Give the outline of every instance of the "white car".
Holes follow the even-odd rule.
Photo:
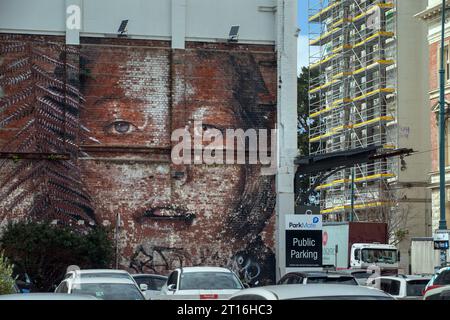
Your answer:
[[[83,295],[89,295],[101,300],[146,300],[140,289],[133,280],[122,278],[95,277],[79,278],[75,277],[63,280],[54,292],[57,293]]]
[[[423,292],[428,282],[430,281],[431,277],[408,275],[400,275],[398,276],[383,276],[369,279],[368,286],[373,287],[380,289],[385,292],[397,299],[412,300],[422,299]]]
[[[111,278],[124,279],[128,279],[134,282],[140,289],[144,293],[148,290],[148,286],[144,283],[138,284],[133,276],[128,272],[124,270],[116,269],[86,269],[82,270],[73,270],[66,273],[64,280],[69,279],[82,278],[80,279],[95,278]],[[150,299],[144,294],[148,300]]]
[[[448,286],[437,286],[433,288],[426,291],[424,295],[423,300],[450,300],[450,285],[446,285]]]
[[[230,296],[244,288],[244,286],[234,272],[226,268],[214,267],[185,267],[177,269],[170,274],[166,283],[161,290],[161,294],[153,299],[173,300],[171,299],[198,299],[202,300],[219,299],[228,299]]]
[[[292,284],[290,285],[279,285],[245,289],[231,296],[229,300],[394,300],[394,298],[380,290],[361,286],[353,286],[338,284]]]
[[[125,270],[113,269],[86,269],[82,270],[74,270],[70,271],[65,274],[64,279],[75,278],[75,277],[86,278],[100,277],[117,278],[122,278],[129,279],[133,281],[134,281],[133,277],[126,271]]]

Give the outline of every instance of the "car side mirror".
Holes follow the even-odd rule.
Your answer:
[[[170,284],[167,288],[168,291],[176,291],[176,284]]]
[[[144,292],[148,290],[148,285],[143,283],[139,285],[140,289],[140,290]]]
[[[250,286],[248,283],[244,283],[243,286],[246,290],[247,289],[251,287]]]
[[[401,255],[400,256],[400,251],[398,251],[397,254],[397,261],[400,261]]]

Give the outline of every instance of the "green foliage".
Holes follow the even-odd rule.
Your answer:
[[[399,243],[405,239],[409,234],[409,230],[405,229],[400,229],[396,231],[395,232],[394,234],[395,238],[395,242],[396,244]]]
[[[0,247],[14,264],[18,273],[28,273],[38,291],[52,291],[54,286],[60,282],[66,270],[69,265],[76,265],[82,268],[109,268],[114,256],[114,246],[107,229],[97,226],[86,233],[79,233],[68,227],[51,225],[47,223],[27,222],[9,223],[0,239]]]
[[[309,68],[303,67],[301,72],[297,80],[297,85],[298,103],[297,107],[298,121],[298,148],[300,156],[307,156],[310,154],[309,137],[309,127],[311,120],[309,117],[309,107],[310,99],[309,94],[310,78],[315,79],[318,77],[318,71],[314,71],[310,72]],[[296,198],[296,202],[301,205],[306,204],[301,200],[309,188],[310,181],[309,180],[309,176],[296,176],[295,184]],[[316,96],[312,96],[313,101],[319,97]],[[313,151],[316,146],[311,146]]]
[[[0,255],[0,295],[6,294],[10,294],[14,293],[13,287],[14,285],[14,281],[12,277],[13,271],[13,266],[9,263],[7,258],[5,257],[3,252],[1,252]]]

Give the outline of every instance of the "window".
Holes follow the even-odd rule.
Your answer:
[[[450,270],[446,270],[444,271],[443,271],[438,275],[434,281],[433,285],[450,285]]]
[[[360,254],[361,250],[360,249],[356,249],[354,252],[354,259],[357,261],[361,260],[360,259]]]
[[[288,281],[288,284],[301,284],[303,279],[302,277],[298,276],[291,276]]]
[[[388,249],[363,249],[362,252],[362,260],[367,263],[380,263],[393,264],[397,262],[397,252],[396,250]]]
[[[401,285],[400,281],[396,280],[388,279],[381,279],[380,288],[383,291],[392,295],[398,296],[400,293],[400,285]]]
[[[103,300],[144,300],[144,297],[139,290],[134,284],[126,284],[96,283],[83,283],[75,286],[71,291],[75,294],[80,294],[91,295]]]
[[[406,291],[407,291],[406,294],[408,296],[422,296],[422,292],[425,288],[429,281],[428,279],[426,280],[412,280],[407,282]]]
[[[188,273],[182,273],[180,276],[180,290],[190,290],[213,289],[219,290],[232,289],[242,289],[242,285],[235,275],[231,273],[221,272],[190,272]]]
[[[450,67],[449,52],[449,48],[447,44],[444,49],[444,59],[445,65],[444,63],[445,72],[445,76],[446,82],[448,82],[450,78]]]
[[[167,286],[171,286],[169,285],[174,284],[176,287],[177,285],[178,272],[176,271],[174,271],[169,277],[168,279]]]
[[[309,284],[313,284],[313,283],[317,284],[321,283],[332,284],[353,285],[358,285],[356,281],[353,276],[348,276],[350,277],[341,276],[343,277],[312,277],[307,279],[307,283]]]
[[[449,82],[450,78],[450,61],[449,50],[449,46],[447,43],[444,48],[444,63],[445,77],[445,81],[448,82]],[[439,75],[441,56],[441,47],[439,47],[438,57],[438,64],[437,68],[438,74],[438,78],[439,80]]]
[[[397,280],[393,280],[391,283],[390,290],[388,293],[392,295],[398,295],[400,294],[400,290],[401,282]]]
[[[55,291],[57,293],[68,293],[68,287],[66,282],[64,280],[57,288]]]
[[[138,285],[145,284],[147,285],[149,291],[150,290],[160,291],[162,287],[166,282],[167,281],[163,278],[160,278],[144,276],[137,276],[139,277],[135,277],[135,279],[138,284]]]

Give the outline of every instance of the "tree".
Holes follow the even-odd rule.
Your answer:
[[[79,49],[75,47],[53,42],[16,40],[12,35],[0,45],[0,125],[1,139],[6,140],[0,147],[0,153],[13,154],[12,158],[0,159],[0,220],[17,209],[27,211],[28,216],[41,220],[45,219],[49,221],[56,219],[74,222],[74,226],[78,226],[77,221],[95,222],[90,198],[81,180],[78,165],[79,145],[81,140],[86,139],[86,130],[79,121],[80,110],[84,100],[79,91],[79,70],[80,58]],[[41,155],[37,158],[28,158],[29,154]],[[63,154],[69,159],[60,160]]]
[[[0,255],[0,295],[6,294],[10,294],[14,293],[13,287],[14,285],[14,281],[12,277],[13,270],[13,266],[9,263],[7,258],[5,258],[3,252],[1,252]]]
[[[0,248],[15,266],[16,272],[25,273],[29,275],[38,291],[52,291],[57,284],[61,281],[68,265],[76,265],[82,268],[110,268],[114,255],[114,245],[108,230],[101,226],[97,226],[83,233],[75,231],[68,226],[52,225],[47,223],[27,222],[8,223],[0,239]]]
[[[312,71],[310,75],[309,67],[303,67],[301,72],[298,78],[297,85],[298,102],[297,106],[298,122],[298,149],[301,156],[307,156],[310,154],[309,139],[309,127],[312,121],[309,117],[309,113],[310,99],[309,95],[310,77],[317,77],[318,73],[317,71]],[[297,204],[302,205],[307,203],[299,203],[302,194],[308,190],[310,186],[309,176],[296,176],[295,181],[295,185]],[[317,97],[312,97],[310,98],[314,99]]]
[[[298,147],[300,154],[305,156],[309,154],[309,127],[308,123],[309,113],[309,96],[308,92],[309,88],[309,68],[303,67],[300,75],[297,80],[297,90],[298,100],[297,104],[298,122]]]

